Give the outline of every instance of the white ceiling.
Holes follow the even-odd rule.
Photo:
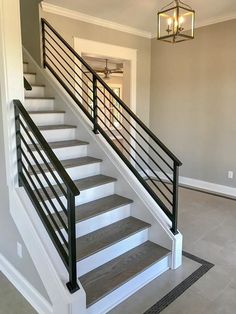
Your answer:
[[[144,31],[152,33],[156,32],[156,12],[171,1],[169,0],[94,0],[44,0],[44,2],[76,11],[99,18],[124,25]],[[236,0],[185,0],[186,3],[196,10],[196,22],[198,26],[207,25],[216,22],[236,18]]]

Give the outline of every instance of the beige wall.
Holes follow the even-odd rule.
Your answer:
[[[151,97],[150,120],[151,128],[177,155],[184,163],[181,169],[181,175],[220,184],[235,186],[236,178],[230,181],[227,177],[228,170],[233,170],[236,176],[236,58],[236,20],[233,20],[198,29],[197,28],[195,40],[175,45],[171,45],[152,39],[152,48]]]
[[[149,122],[150,91],[150,77],[151,55],[151,41],[148,39],[118,31],[82,22],[72,19],[49,13],[42,12],[42,16],[46,18],[73,47],[73,38],[75,37],[92,40],[134,49],[137,49],[137,114],[142,117],[143,121],[148,124]]]
[[[24,46],[31,54],[34,59],[40,64],[41,60],[40,45],[40,30],[39,9],[38,7],[41,0],[20,0],[21,19],[22,41],[22,42]]]

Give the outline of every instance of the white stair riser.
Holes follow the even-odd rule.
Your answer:
[[[24,72],[28,72],[28,64],[23,63],[23,70]]]
[[[167,256],[162,259],[139,274],[120,287],[109,294],[87,309],[87,314],[104,314],[109,312],[113,308],[122,302],[136,292],[156,278],[158,277],[170,268],[169,265],[170,264],[169,260],[169,256]]]
[[[100,163],[96,163],[98,164],[91,164],[82,166],[74,167],[66,169],[67,172],[73,180],[75,180],[85,178],[91,176],[100,174],[100,167],[101,169]],[[54,177],[50,172],[46,172],[45,174],[47,178],[52,185],[56,185],[57,183],[54,178]],[[38,173],[38,176],[41,182],[45,187],[49,185],[48,184],[44,176],[40,173]],[[54,175],[58,178],[59,182],[62,183],[62,181],[60,177],[58,177],[57,172],[54,171]],[[36,186],[39,188],[40,188],[39,183],[36,182]]]
[[[144,230],[140,231],[133,235],[122,240],[115,244],[108,247],[86,258],[81,261],[77,262],[77,271],[78,277],[79,277],[104,264],[115,258],[140,245],[148,240],[148,236],[149,232],[147,228]]]
[[[75,198],[75,204],[76,206],[96,200],[103,197],[109,196],[113,194],[114,194],[115,187],[115,183],[111,182],[106,184],[82,191],[81,191],[80,195]],[[52,201],[55,205],[58,211],[62,211],[61,207],[55,199],[52,199]],[[64,196],[61,196],[60,199],[64,205],[66,208],[67,206],[67,202]],[[53,213],[53,209],[49,201],[46,201],[46,204]]]
[[[36,84],[36,74],[28,74],[24,73],[24,76],[27,81],[31,84]]]
[[[130,216],[130,204],[128,205],[117,208],[113,210],[97,216],[86,220],[81,222],[76,225],[76,237],[80,237],[94,231],[107,226],[113,223],[117,222]]]
[[[31,111],[48,110],[53,110],[54,108],[54,99],[25,99],[24,104],[26,110]]]
[[[25,97],[44,97],[45,95],[45,87],[43,86],[32,86],[32,90],[28,91],[25,90]]]
[[[68,129],[46,130],[42,130],[41,132],[43,136],[46,140],[46,141],[50,142],[54,142],[68,140],[74,140],[75,138],[75,133],[76,129],[72,128],[74,129]]]
[[[44,113],[42,114],[32,114],[30,115],[33,120],[34,121],[36,125],[40,126],[47,125],[52,125],[63,124],[65,119],[65,114],[63,113]]]
[[[87,145],[82,145],[84,146],[76,146],[64,148],[56,149],[53,150],[55,154],[59,160],[63,160],[75,158],[83,157],[87,156]],[[39,154],[35,151],[34,150],[34,155],[37,160],[40,164],[44,162]],[[33,159],[29,153],[27,155],[33,166],[35,163]],[[46,159],[46,161],[50,161],[48,159],[42,151],[41,151]]]
[[[113,223],[117,222],[130,216],[130,209],[131,205],[129,203],[128,205],[122,206],[109,211],[86,220],[80,222],[76,224],[76,238],[80,237],[97,230],[107,226]],[[66,239],[67,239],[67,235],[64,229],[62,229],[62,233],[63,233]]]
[[[53,150],[56,155],[57,156],[59,160],[63,160],[75,158],[83,157],[87,156],[88,146],[86,145],[81,145],[79,146],[67,147]]]

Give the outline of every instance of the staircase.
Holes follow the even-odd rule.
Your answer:
[[[78,279],[86,294],[87,313],[105,313],[104,308],[117,304],[162,273],[170,268],[171,251],[149,240],[151,224],[132,216],[132,212],[135,212],[133,200],[116,193],[120,184],[119,179],[103,174],[103,160],[94,155],[89,154],[91,145],[88,141],[78,135],[77,125],[64,123],[68,120],[66,110],[57,109],[56,98],[48,97],[46,91],[46,86],[38,83],[36,73],[29,71],[29,63],[24,61],[24,76],[31,86],[32,90],[25,91],[25,98],[24,107],[59,160],[80,192],[75,198],[76,244],[76,264]],[[42,175],[42,169],[61,201],[64,202],[64,196],[60,187],[56,182],[52,174],[39,155],[34,145],[29,142],[29,146],[41,167],[36,165],[33,159],[29,156],[32,166],[27,169],[32,178],[37,174],[43,184],[43,188],[35,181],[38,191],[42,198],[37,197],[39,202],[45,201],[53,214],[48,218],[51,222],[54,218],[65,238],[66,215],[61,209],[59,218],[53,209],[52,203],[56,204],[56,199],[52,189]],[[51,202],[47,199],[49,194]],[[50,166],[53,170],[53,165],[49,163]]]

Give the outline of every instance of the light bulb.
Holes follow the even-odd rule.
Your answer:
[[[181,16],[179,18],[179,26],[182,26],[180,25],[184,23],[184,18],[185,17]]]
[[[172,18],[169,18],[167,21],[168,26],[171,26],[172,24]]]

